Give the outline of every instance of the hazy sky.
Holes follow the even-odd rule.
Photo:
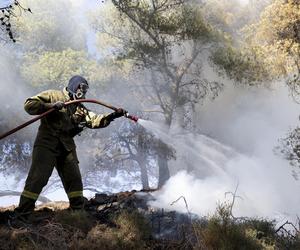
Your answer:
[[[14,1],[10,0],[0,0],[0,7],[3,7],[8,5]]]

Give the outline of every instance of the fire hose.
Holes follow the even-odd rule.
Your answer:
[[[0,136],[0,140],[20,130],[37,121],[46,116],[55,110],[55,108],[52,108],[47,111],[26,122],[7,132],[1,135]],[[66,102],[64,105],[67,106],[72,104],[83,103],[81,102],[89,103],[93,103],[98,104],[113,110],[116,111],[119,109],[111,105],[104,103],[104,102],[92,99],[77,99],[79,100],[74,100]],[[135,122],[137,122],[139,117],[131,115],[128,113],[127,113],[123,116]]]

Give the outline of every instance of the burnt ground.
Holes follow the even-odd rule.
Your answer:
[[[165,249],[238,250],[256,250],[260,249],[273,250],[281,249],[300,250],[300,230],[294,225],[294,232],[289,231],[284,227],[291,223],[287,223],[276,229],[274,222],[261,218],[237,218],[232,215],[232,204],[224,204],[219,206],[215,214],[209,217],[200,218],[188,212],[184,214],[152,207],[147,203],[154,199],[152,190],[134,191],[112,194],[96,194],[94,198],[86,201],[86,210],[70,211],[68,202],[52,202],[38,206],[34,212],[26,218],[14,219],[13,206],[0,210],[0,249],[31,249],[53,250],[78,249],[88,250],[147,249]]]
[[[181,214],[174,211],[168,211],[151,207],[146,203],[154,199],[152,195],[153,190],[148,190],[136,191],[135,190],[128,192],[122,192],[110,195],[104,194],[96,194],[94,198],[87,200],[85,211],[69,211],[67,202],[53,202],[44,204],[37,207],[34,213],[24,218],[14,219],[13,214],[13,207],[0,210],[0,249],[191,249],[194,244],[196,239],[192,235],[191,216],[186,214]]]

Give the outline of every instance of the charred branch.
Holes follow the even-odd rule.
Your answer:
[[[21,192],[9,190],[2,190],[4,191],[0,191],[0,197],[9,196],[19,196],[23,193]],[[43,203],[51,202],[51,200],[44,196],[39,195],[41,196],[38,197],[38,201],[39,201]]]

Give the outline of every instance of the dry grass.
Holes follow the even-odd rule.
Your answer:
[[[150,237],[150,230],[143,216],[135,212],[122,211],[115,215],[111,215],[109,219],[111,222],[107,224],[99,224],[91,215],[84,211],[76,211],[72,212],[65,210],[55,212],[51,220],[46,220],[39,224],[21,228],[14,228],[0,227],[0,249],[31,249],[56,250],[71,249],[78,250],[84,249],[90,250],[97,249],[152,249],[149,245]]]
[[[147,242],[150,237],[150,231],[147,225],[145,219],[141,215],[136,212],[131,213],[127,211],[124,211],[117,215],[112,217],[112,222],[116,225],[112,227],[102,224],[98,224],[90,230],[85,239],[79,240],[76,244],[79,248],[74,247],[73,249],[106,249],[110,250],[117,249],[151,249],[147,246]]]
[[[213,250],[270,250],[275,250],[284,249],[295,250],[300,249],[300,235],[296,236],[293,238],[277,234],[275,228],[275,222],[262,219],[243,219],[239,220],[232,217],[230,205],[225,204],[220,204],[214,216],[203,222],[197,222],[193,223],[194,232],[196,240],[194,245],[194,249]]]
[[[196,243],[195,249],[219,250],[241,250],[245,249],[250,250],[256,250],[263,249],[260,244],[256,241],[255,237],[247,233],[246,227],[244,227],[243,223],[238,223],[232,218],[230,205],[226,204],[219,205],[215,214],[205,223],[194,223],[194,229],[197,240],[197,245]]]
[[[88,250],[105,249],[109,250],[128,249],[188,249],[211,250],[257,250],[262,249],[267,250],[288,249],[293,250],[300,249],[300,236],[290,237],[278,235],[275,229],[274,222],[260,219],[251,219],[239,220],[233,217],[230,205],[223,204],[219,206],[215,214],[209,218],[182,225],[182,238],[174,240],[156,240],[151,237],[151,228],[148,221],[134,209],[127,210],[123,208],[109,210],[108,213],[101,214],[93,212],[60,210],[68,205],[59,203],[45,208],[41,207],[35,212],[34,217],[47,215],[47,219],[43,219],[23,228],[10,228],[4,224],[0,227],[0,249],[20,249],[24,250],[29,249],[58,250],[70,249],[75,250]]]
[[[54,221],[59,224],[63,225],[63,227],[70,228],[75,228],[85,233],[88,233],[95,224],[95,218],[94,218],[87,212],[83,210],[75,211],[61,210],[63,211],[57,211],[54,218]]]

